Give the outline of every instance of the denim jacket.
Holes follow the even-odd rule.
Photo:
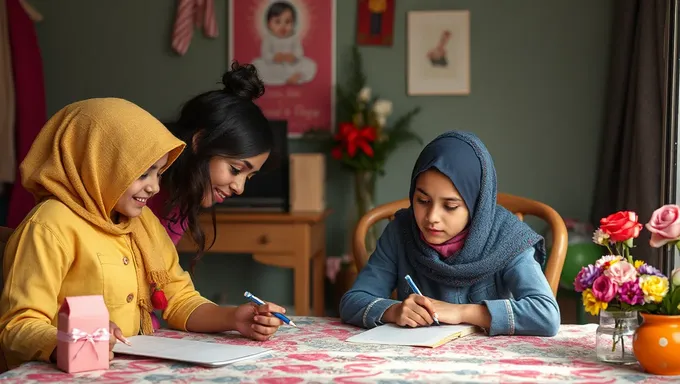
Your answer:
[[[535,248],[529,248],[518,255],[502,270],[491,277],[468,287],[454,287],[441,285],[417,273],[408,261],[395,224],[391,222],[386,228],[366,266],[361,270],[352,288],[343,295],[340,304],[340,316],[343,321],[360,327],[371,328],[382,324],[381,319],[385,311],[391,306],[400,302],[413,293],[404,278],[407,274],[411,276],[423,295],[435,299],[457,304],[485,304],[492,316],[488,335],[515,335],[553,336],[558,332],[560,324],[560,311],[551,289],[538,263],[534,258]],[[390,299],[391,293],[396,288],[398,301]]]

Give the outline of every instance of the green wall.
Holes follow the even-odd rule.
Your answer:
[[[565,217],[587,219],[594,187],[597,147],[603,119],[613,1],[561,0],[397,0],[395,38],[393,47],[362,47],[369,82],[374,91],[393,101],[397,114],[415,106],[423,107],[413,126],[427,141],[446,129],[472,130],[484,140],[495,159],[500,190],[540,200],[554,207]],[[170,50],[170,37],[176,2],[167,0],[121,0],[117,1],[65,0],[30,0],[46,18],[37,27],[45,67],[48,113],[52,114],[66,104],[79,99],[101,96],[116,96],[131,99],[162,119],[174,117],[183,101],[199,92],[217,87],[222,73],[227,66],[226,1],[216,1],[220,35],[216,40],[206,39],[197,29],[187,54],[180,58]],[[468,9],[471,13],[471,94],[467,96],[435,97],[407,97],[406,92],[406,11],[423,9]],[[209,298],[218,292],[226,292],[235,303],[245,288],[267,299],[285,304],[292,304],[292,272],[259,265],[246,256],[209,255],[199,267],[196,284]],[[328,204],[336,211],[328,224],[328,255],[339,255],[345,250],[352,191],[349,177],[329,158]],[[411,168],[420,148],[416,143],[400,149],[387,165],[387,175],[379,182],[377,194],[378,204],[406,196]],[[356,0],[337,0],[337,56],[344,57],[355,39]],[[314,151],[312,145],[291,141],[292,151]],[[341,83],[346,73],[343,60],[338,62],[338,78]]]

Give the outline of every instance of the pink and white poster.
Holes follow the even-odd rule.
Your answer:
[[[309,129],[332,129],[334,124],[335,62],[335,0],[229,0],[229,61],[254,64],[265,84],[265,94],[256,101],[270,120],[287,120],[289,136],[298,137]]]

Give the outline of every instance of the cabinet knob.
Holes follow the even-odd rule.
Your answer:
[[[258,242],[261,245],[265,245],[269,243],[269,239],[267,235],[263,235],[259,237]]]

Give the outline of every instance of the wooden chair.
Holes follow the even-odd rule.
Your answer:
[[[499,204],[515,214],[523,222],[525,214],[537,217],[548,223],[552,230],[553,242],[550,254],[544,272],[554,295],[556,296],[567,250],[568,241],[566,225],[560,215],[551,207],[540,202],[499,192],[497,200]],[[360,220],[355,228],[353,240],[353,254],[356,268],[359,272],[367,262],[369,256],[365,248],[365,238],[368,230],[371,226],[384,219],[393,220],[396,212],[400,209],[410,207],[410,202],[407,198],[379,206],[366,213]]]

